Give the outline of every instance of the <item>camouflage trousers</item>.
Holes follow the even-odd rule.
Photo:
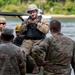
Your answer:
[[[42,75],[72,75],[70,74],[63,74],[65,73],[61,74],[56,74],[45,71],[44,70],[44,74]]]
[[[46,71],[45,70],[43,75],[55,75],[52,73],[50,73]]]
[[[32,73],[32,72],[36,70],[34,69],[36,65],[36,63],[34,59],[31,55],[29,55],[32,50],[33,47],[39,44],[42,40],[24,40],[21,46],[22,50],[25,52],[26,58],[26,72],[28,73]],[[42,54],[42,56],[43,56],[43,55]]]
[[[39,44],[42,40],[24,40],[21,46],[22,50],[24,50],[25,54],[25,55],[29,55],[33,47]]]

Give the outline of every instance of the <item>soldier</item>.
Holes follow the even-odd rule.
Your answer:
[[[14,40],[13,41],[14,44],[18,46],[20,46],[21,45],[23,40],[23,36],[20,36],[19,34],[19,30],[21,26],[22,25],[18,24],[15,29],[16,36]]]
[[[14,37],[13,33],[13,29],[5,28],[3,28],[2,31],[1,35],[2,43],[0,45],[0,75],[25,75],[25,56],[24,52],[22,52],[20,48],[17,46],[11,43],[11,41],[12,41]]]
[[[24,38],[25,39],[21,47],[24,48],[25,48],[26,55],[30,53],[28,52],[29,50],[28,49],[33,47],[31,46],[35,43],[39,43],[37,42],[45,38],[46,37],[46,33],[48,33],[49,27],[48,28],[48,23],[37,15],[38,11],[38,9],[36,5],[34,4],[32,4],[28,6],[27,14],[28,12],[29,14],[29,18],[25,20],[22,24],[19,32],[21,33],[19,34],[25,35]]]
[[[6,19],[4,17],[0,17],[0,30],[1,32],[2,28],[4,28],[6,24]]]
[[[19,30],[21,26],[22,25],[17,25],[15,29],[16,35],[16,37],[13,41],[14,44],[18,46],[20,46],[21,45],[24,38],[22,37],[25,35],[19,35]],[[27,58],[26,62],[27,60],[26,67],[26,72],[28,73],[32,73],[33,72],[33,68],[36,64],[34,60],[31,56],[27,56],[26,60]],[[31,62],[32,62],[32,63],[31,64]],[[31,66],[31,67],[30,68],[30,66]]]
[[[51,37],[47,38],[42,42],[38,45],[33,48],[32,51],[32,56],[38,64],[38,62],[43,65],[44,71],[44,75],[70,75],[71,73],[71,69],[70,65],[71,63],[73,68],[75,71],[75,42],[71,39],[67,37],[64,36],[61,32],[61,23],[57,20],[52,20],[50,23],[50,31],[52,35]],[[42,52],[43,50],[46,54],[45,59],[44,57],[44,62],[41,58],[40,55]],[[42,60],[41,62],[39,61]]]
[[[2,28],[4,28],[6,25],[6,19],[4,17],[0,16],[0,34],[1,36]],[[0,44],[1,42],[1,37],[0,39]]]
[[[47,21],[41,18],[43,17],[39,16],[38,15],[38,9],[36,5],[34,4],[30,4],[28,7],[27,13],[29,14],[29,18],[24,21],[21,26],[20,31],[19,31],[21,35],[24,35],[24,40],[21,46],[21,47],[25,52],[26,56],[28,56],[30,54],[32,47],[36,45],[37,44],[38,44],[45,38],[47,33],[48,33],[49,30],[48,23],[46,22]],[[29,67],[30,67],[30,66],[29,65]]]

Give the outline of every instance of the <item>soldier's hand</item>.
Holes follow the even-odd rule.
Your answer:
[[[42,25],[42,23],[39,23],[37,24],[38,26],[39,29]]]
[[[37,73],[38,71],[38,67],[36,65],[33,70],[33,73]]]
[[[50,61],[44,61],[43,63],[43,67],[44,66]]]
[[[25,36],[20,34],[21,33],[16,33],[17,37],[21,38]]]

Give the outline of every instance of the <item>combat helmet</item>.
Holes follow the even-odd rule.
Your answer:
[[[28,7],[27,13],[29,13],[29,11],[36,10],[38,11],[38,7],[34,4],[30,4]]]
[[[6,19],[4,17],[0,17],[0,23],[2,23],[6,24]]]
[[[17,33],[20,29],[21,25],[19,24],[18,24],[15,29],[15,30]]]

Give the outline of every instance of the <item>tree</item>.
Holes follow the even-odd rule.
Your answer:
[[[73,2],[75,1],[73,0],[69,0]]]
[[[21,0],[21,4],[25,2],[25,0]],[[27,1],[28,0],[26,0],[26,1]]]

